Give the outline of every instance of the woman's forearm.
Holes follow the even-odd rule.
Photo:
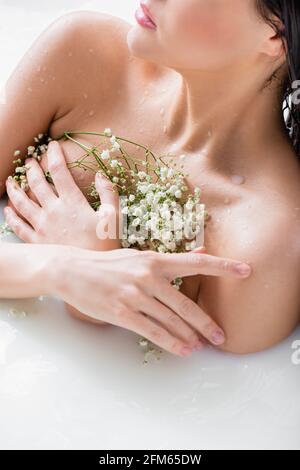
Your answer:
[[[68,247],[57,245],[51,245],[8,243],[0,243],[0,298],[22,298],[35,297],[41,295],[46,295],[55,294],[53,284],[56,262],[57,259],[64,250],[68,250]]]

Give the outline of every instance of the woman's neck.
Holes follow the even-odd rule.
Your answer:
[[[262,90],[266,77],[256,69],[255,74],[246,68],[235,72],[232,67],[228,72],[224,71],[212,74],[187,72],[175,74],[170,88],[169,101],[165,111],[164,122],[171,150],[202,155],[206,159],[208,164],[226,171],[236,165],[251,169],[257,163],[262,164],[262,149],[270,149],[275,142],[286,142],[285,128],[278,90],[278,83],[274,82]]]

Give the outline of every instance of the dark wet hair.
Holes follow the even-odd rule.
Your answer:
[[[295,151],[300,159],[300,104],[297,104],[295,99],[292,100],[292,96],[298,88],[293,87],[293,82],[300,79],[300,0],[256,0],[258,11],[260,15],[268,24],[272,26],[275,31],[284,40],[284,45],[287,59],[288,73],[284,80],[281,84],[283,93],[283,108],[287,130],[292,141]]]

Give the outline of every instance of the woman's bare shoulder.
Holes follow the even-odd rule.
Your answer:
[[[64,96],[64,110],[72,109],[83,86],[89,84],[96,92],[105,94],[113,89],[116,80],[120,80],[129,58],[129,52],[126,41],[127,30],[132,26],[120,18],[99,12],[85,10],[68,13],[59,17],[53,22],[49,26],[35,42],[48,43],[48,61],[42,61],[49,68],[53,68],[51,62],[55,61],[58,89],[69,91]],[[61,87],[60,77],[63,77],[64,86]]]
[[[117,56],[118,61],[126,50],[129,56],[126,40],[126,35],[132,25],[121,18],[105,13],[85,10],[68,13],[63,15],[56,20],[57,25],[62,28],[67,32],[71,30],[73,34],[74,45],[78,46],[82,52],[84,50],[88,57],[91,49],[83,49],[89,46],[95,52],[100,50],[103,55],[111,60]]]

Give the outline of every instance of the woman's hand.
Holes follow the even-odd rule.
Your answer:
[[[113,250],[121,247],[119,238],[108,238],[102,241],[97,234],[97,227],[114,214],[118,222],[119,197],[112,183],[104,177],[96,178],[95,184],[101,200],[101,205],[99,211],[95,212],[89,204],[86,198],[74,181],[72,175],[67,166],[63,152],[58,142],[54,141],[49,143],[47,155],[48,167],[55,187],[47,182],[42,169],[36,160],[32,158],[26,160],[26,166],[30,167],[27,171],[28,184],[36,202],[29,197],[12,178],[7,180],[6,186],[11,205],[4,210],[6,221],[18,237],[27,243],[52,244],[65,244],[93,250]]]
[[[200,336],[215,345],[223,344],[225,340],[224,332],[199,306],[173,287],[170,282],[178,276],[184,277],[198,274],[238,278],[242,279],[250,275],[251,267],[242,263],[249,270],[243,274],[239,270],[241,263],[233,260],[216,257],[195,251],[187,254],[161,254],[149,251],[141,251],[126,249],[103,252],[89,251],[71,247],[63,252],[56,250],[57,255],[53,263],[54,267],[51,283],[53,293],[94,319],[104,321],[131,330],[142,335],[154,343],[172,353],[183,356],[190,355],[194,348],[201,349],[203,345]]]

